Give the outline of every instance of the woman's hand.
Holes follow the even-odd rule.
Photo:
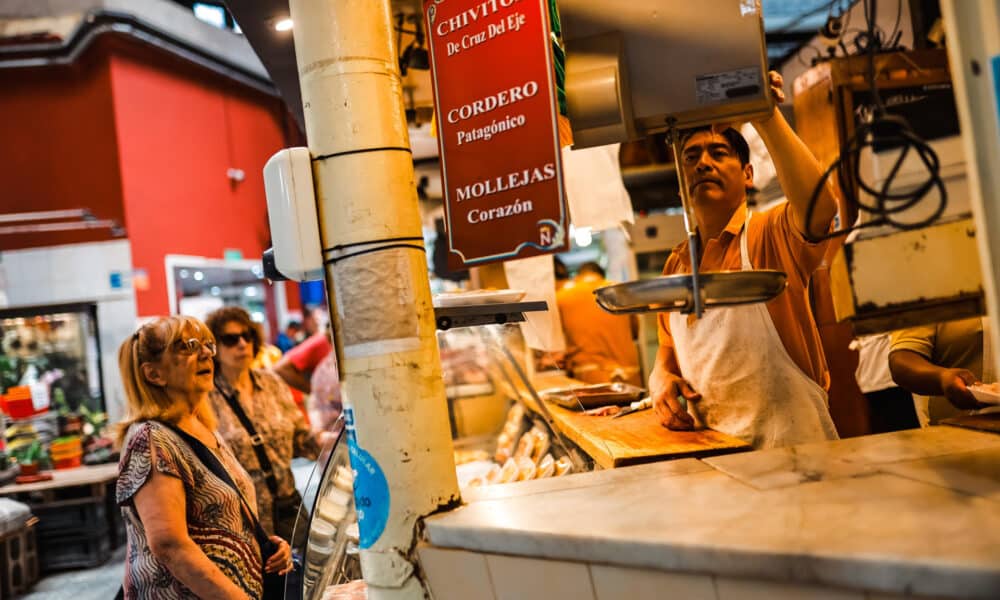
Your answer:
[[[269,539],[273,542],[278,545],[278,550],[269,558],[265,567],[265,573],[276,573],[280,575],[284,575],[291,571],[293,567],[291,556],[291,550],[289,544],[284,540],[277,536],[270,536]]]

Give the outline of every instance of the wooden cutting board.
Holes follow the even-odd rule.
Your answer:
[[[557,428],[584,451],[598,464],[605,468],[611,468],[675,458],[707,456],[752,449],[749,444],[737,438],[712,430],[703,430],[686,432],[669,430],[661,426],[653,410],[645,410],[616,419],[609,416],[591,416],[564,408],[549,402],[545,402]],[[533,381],[536,390],[584,385],[578,381],[562,377],[537,377]],[[518,390],[528,406],[535,406],[532,397],[524,390]]]
[[[604,468],[610,468],[674,458],[707,456],[750,449],[750,445],[744,441],[710,429],[694,431],[671,431],[662,426],[653,410],[645,410],[616,419],[609,416],[591,416],[546,403],[559,429]]]

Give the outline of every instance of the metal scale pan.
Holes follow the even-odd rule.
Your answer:
[[[615,314],[676,311],[691,313],[696,311],[694,278],[689,274],[681,274],[606,286],[594,291],[597,303],[606,311]],[[705,272],[697,275],[700,299],[699,307],[715,307],[739,305],[767,301],[777,296],[785,290],[787,283],[787,276],[784,272],[772,270]]]

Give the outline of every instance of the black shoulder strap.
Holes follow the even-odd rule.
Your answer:
[[[224,466],[209,448],[204,445],[201,441],[171,423],[162,423],[186,442],[205,467],[225,483],[234,489],[242,502],[244,510],[244,516],[253,527],[258,541],[262,549],[269,538],[243,494]]]
[[[263,438],[259,435],[240,404],[237,396],[227,394],[220,386],[216,385],[216,389],[226,400],[228,404],[250,437],[251,445],[256,455],[267,485],[273,498],[278,498],[278,485],[271,461],[267,455]]]

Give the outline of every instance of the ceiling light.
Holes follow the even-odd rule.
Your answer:
[[[587,247],[591,245],[593,238],[592,229],[589,227],[584,227],[580,228],[573,228],[572,235],[577,246],[582,247]]]
[[[285,18],[276,22],[274,26],[275,30],[281,32],[288,31],[293,28],[293,22],[291,18]]]

